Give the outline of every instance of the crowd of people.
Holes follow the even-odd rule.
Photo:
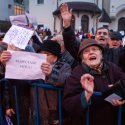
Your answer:
[[[54,86],[63,87],[63,97],[62,101],[63,105],[63,125],[86,125],[86,115],[89,107],[90,125],[117,125],[118,121],[118,106],[123,105],[122,116],[124,117],[125,109],[125,48],[122,44],[122,40],[123,36],[117,31],[109,31],[109,29],[102,27],[97,29],[94,37],[85,38],[83,37],[79,40],[77,36],[71,26],[71,22],[72,12],[66,3],[60,5],[60,10],[63,21],[63,28],[61,33],[56,34],[52,35],[51,31],[47,29],[42,29],[38,32],[33,29],[33,25],[27,24],[26,26],[34,30],[34,34],[30,40],[25,50],[16,47],[15,45],[11,44],[8,45],[2,42],[2,40],[5,34],[0,34],[0,77],[1,81],[0,88],[0,93],[2,97],[3,116],[7,116],[10,117],[14,125],[18,124],[17,123],[16,118],[16,114],[13,89],[13,85],[17,87],[18,95],[19,99],[20,119],[20,125],[35,125],[35,104],[34,87],[30,85],[35,81],[29,80],[5,79],[6,64],[12,57],[12,53],[8,50],[19,51],[24,51],[41,54],[46,54],[47,58],[46,63],[42,63],[40,69],[45,75],[45,80],[41,79],[36,80],[38,84],[43,83],[48,83]],[[57,98],[56,92],[38,87],[39,99],[39,103],[38,101],[39,109],[39,114],[40,124],[49,125],[59,125]],[[118,94],[122,98],[121,100],[113,98],[110,102],[106,101],[104,96],[95,96],[94,91],[100,92],[108,96],[114,93]],[[121,125],[125,124],[124,118],[122,118],[122,122]],[[106,93],[110,93],[109,95]]]

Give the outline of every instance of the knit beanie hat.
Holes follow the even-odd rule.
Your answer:
[[[51,53],[59,58],[61,57],[61,48],[59,44],[55,41],[51,40],[44,40],[40,47],[39,53],[41,51],[46,51]]]
[[[110,38],[113,40],[122,40],[123,37],[120,32],[117,32],[115,31],[110,33]]]

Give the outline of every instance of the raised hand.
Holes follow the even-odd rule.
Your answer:
[[[60,11],[63,21],[63,26],[64,28],[68,28],[71,24],[72,13],[72,9],[69,10],[69,8],[67,4],[66,3],[62,3],[60,7]]]
[[[7,109],[6,112],[6,116],[9,116],[10,117],[15,114],[14,110],[11,108],[9,109]]]

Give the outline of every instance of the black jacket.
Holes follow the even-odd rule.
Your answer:
[[[116,65],[121,67],[124,72],[125,72],[125,47],[121,47],[116,49],[112,48],[107,48],[109,47],[105,48],[104,53],[103,55],[105,60],[108,61],[115,63]],[[80,42],[78,41],[77,40],[75,36],[74,31],[70,28],[72,27],[67,27],[69,28],[64,29],[63,33],[63,37],[65,45],[66,48],[75,59],[79,61],[77,55],[78,55],[79,45],[80,47]]]
[[[119,67],[114,64],[109,62],[105,62],[103,68],[101,75],[94,70],[86,66],[80,65],[79,65],[73,70],[72,75],[68,78],[64,89],[63,102],[63,106],[65,110],[71,117],[71,124],[69,125],[86,125],[85,120],[86,122],[86,116],[87,106],[83,105],[82,101],[83,99],[85,103],[85,100],[82,95],[84,91],[84,90],[81,86],[80,80],[81,76],[85,73],[88,73],[94,76],[94,91],[103,92],[107,91],[109,89],[108,85],[112,84],[116,84],[120,79],[125,80],[125,73],[123,73]],[[117,125],[117,106],[114,106],[104,100],[103,96],[92,96],[91,99],[91,105],[89,106],[90,112],[90,125]]]

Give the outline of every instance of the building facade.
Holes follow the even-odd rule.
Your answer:
[[[26,13],[24,12],[29,10],[29,0],[6,0],[6,3],[5,0],[0,0],[0,32],[5,32],[9,29],[11,25],[9,20],[9,16],[14,15],[20,15]]]
[[[47,26],[53,31],[55,30],[60,31],[62,28],[62,23],[60,15],[58,8],[60,4],[64,2],[68,2],[73,8],[72,26],[74,29],[81,30],[85,32],[91,31],[91,29],[92,29],[96,30],[98,27],[103,26],[107,27],[116,31],[117,30],[121,30],[125,31],[125,0],[29,0],[29,12],[33,15],[35,15],[38,21],[38,24]]]
[[[81,30],[84,32],[92,31],[90,30],[92,29],[96,30],[98,27],[103,26],[110,28],[108,29],[113,29],[114,31],[118,30],[121,31],[125,31],[125,0],[5,0],[0,0],[0,29],[2,32],[4,28],[8,26],[9,18],[10,15],[18,15],[23,14],[26,12],[25,11],[30,13],[32,15],[36,16],[39,25],[43,25],[50,28],[52,32],[55,30],[59,31],[58,32],[62,30],[62,21],[60,16],[59,7],[61,3],[66,2],[68,3],[71,8],[73,8],[72,27],[77,30]]]

